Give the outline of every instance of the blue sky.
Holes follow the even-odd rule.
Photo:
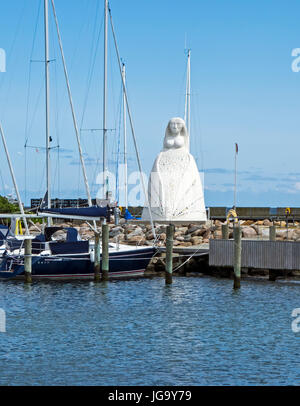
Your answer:
[[[229,206],[233,204],[234,158],[234,142],[239,143],[237,205],[276,206],[300,206],[300,73],[292,72],[292,49],[300,47],[299,1],[255,0],[236,1],[166,0],[110,0],[120,53],[126,64],[129,98],[144,171],[149,174],[154,160],[161,148],[166,125],[172,116],[183,116],[186,57],[184,53],[185,39],[192,52],[192,116],[191,151],[197,159],[199,169],[205,172],[205,193],[206,205]],[[23,198],[40,197],[44,192],[45,176],[43,147],[45,138],[44,121],[43,64],[39,61],[43,60],[43,8],[41,0],[13,0],[0,2],[0,47],[6,51],[7,59],[6,73],[0,73],[0,116],[6,135]],[[85,129],[102,129],[103,25],[103,0],[55,0],[79,126]],[[51,85],[51,131],[53,146],[60,145],[60,154],[53,148],[52,161],[53,197],[76,197],[84,194],[75,139],[52,17],[50,21]],[[109,110],[108,127],[111,128],[109,146],[111,169],[114,169],[118,144],[120,84],[111,35],[109,45]],[[84,131],[81,135],[91,184],[101,166],[102,137],[100,131]],[[1,149],[1,170],[0,193],[10,193],[11,185],[4,156]],[[130,172],[137,168],[132,144],[130,140]],[[31,148],[24,149],[26,137]],[[90,81],[88,80],[92,65],[94,70]],[[95,184],[92,189],[94,194],[97,190]],[[25,155],[27,176],[25,180]]]

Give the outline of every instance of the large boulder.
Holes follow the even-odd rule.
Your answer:
[[[293,230],[293,239],[294,241],[298,241],[300,238],[300,229],[298,228],[297,228]]]
[[[140,236],[144,234],[143,231],[143,229],[141,227],[137,226],[136,227],[136,228],[132,230],[131,229],[129,235],[128,233],[128,238],[135,236]]]
[[[56,231],[56,232],[52,234],[51,239],[54,241],[59,241],[61,242],[66,241],[67,236],[67,232],[64,230],[60,230]]]
[[[188,247],[192,246],[192,242],[181,242],[179,246],[182,247]]]
[[[202,228],[202,226],[194,225],[190,225],[188,229],[187,229],[185,234],[191,234],[197,231]]]
[[[279,237],[285,239],[292,240],[294,236],[294,230],[290,229],[276,229],[276,238]]]
[[[192,237],[191,240],[192,245],[195,246],[193,245],[198,245],[202,244],[203,238],[201,237]]]
[[[252,238],[257,237],[257,233],[255,229],[252,227],[247,226],[242,228],[242,237],[245,238]]]
[[[152,231],[148,231],[145,236],[147,238],[145,239],[149,241],[154,239],[154,235]]]
[[[268,227],[273,225],[273,224],[269,219],[265,219],[263,222],[264,227],[265,226],[269,226]]]
[[[162,233],[158,235],[159,240],[162,241],[166,241],[166,234],[164,233]]]
[[[191,234],[192,237],[199,236],[203,236],[208,232],[210,231],[210,228],[207,226],[204,225],[200,227]]]
[[[222,239],[222,231],[220,230],[215,230],[213,234],[214,239]],[[197,238],[201,238],[203,237],[199,237]]]
[[[109,237],[112,238],[113,238],[118,235],[124,232],[123,228],[121,226],[117,226],[115,227],[110,230]]]
[[[127,241],[126,239],[126,244],[135,245],[144,245],[146,241],[144,237],[145,236],[137,235],[132,235],[132,232],[128,237]]]
[[[256,220],[255,225],[260,226],[264,225],[264,221],[260,220],[258,221],[257,222]]]

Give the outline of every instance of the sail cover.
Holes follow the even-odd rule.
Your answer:
[[[44,208],[39,210],[40,212],[52,214],[57,214],[70,216],[95,217],[107,217],[108,208],[106,207],[90,206],[92,207],[76,208],[54,208],[48,209]]]

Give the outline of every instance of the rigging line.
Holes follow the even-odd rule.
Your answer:
[[[8,55],[7,60],[9,60],[12,54],[16,44],[17,37],[19,33],[21,25],[22,20],[23,20],[27,3],[26,0],[24,0],[23,8],[22,9],[17,25],[17,29],[16,29],[11,49]],[[10,79],[8,84],[8,88],[6,94],[6,95],[3,99],[4,102],[5,100],[4,106],[1,110],[3,116],[5,115],[8,104],[8,99],[11,94],[11,88],[13,80],[13,75],[10,75]],[[0,96],[2,92],[2,88],[4,81],[4,79],[0,82]],[[18,65],[17,63],[13,63],[10,65],[14,67]],[[6,75],[2,75],[3,79]]]
[[[93,59],[91,64],[90,65],[90,69],[88,73],[87,80],[87,89],[84,101],[83,110],[80,127],[82,128],[87,107],[88,100],[91,84],[92,79],[93,77],[97,54],[99,47],[100,39],[102,31],[102,29],[104,21],[104,12],[103,15],[101,23],[100,28],[96,42],[94,51],[93,53],[93,47],[92,49],[90,59],[93,55]],[[93,37],[94,37],[96,29],[96,24],[97,18],[96,18],[95,22],[94,31]],[[97,13],[96,12],[96,17],[97,17]],[[99,4],[98,2],[98,6],[99,8]]]
[[[16,40],[21,26],[21,22],[24,16],[24,12],[27,5],[27,1],[25,0],[24,1],[23,7],[22,9],[17,23],[17,27],[15,32],[11,47],[10,46],[10,51],[9,51],[7,56],[7,60],[10,60],[11,55],[12,55],[16,44]],[[6,77],[6,75],[2,75],[2,80],[0,80],[0,95],[2,92],[2,88],[4,81],[4,77]]]
[[[117,151],[116,170],[116,201],[119,202],[120,202],[119,183],[119,166],[120,150],[121,134],[121,130],[122,110],[122,95],[123,97],[122,91],[122,87],[121,85],[120,101],[119,118],[118,137],[118,146]]]
[[[40,101],[42,94],[43,87],[43,83],[41,83],[38,95],[33,112],[33,115],[30,126],[29,125],[28,133],[30,134],[32,130],[36,116],[38,110],[39,104],[40,106]],[[29,136],[26,141],[25,146],[27,145],[28,140]]]
[[[27,144],[26,143],[25,148],[32,149],[37,149],[45,151],[46,149],[46,147],[42,146],[37,146],[39,145],[33,146],[35,145],[29,145]],[[57,149],[61,146],[58,145],[50,148],[52,149],[50,150]]]
[[[27,196],[27,150],[25,145],[24,147],[24,178],[25,176],[24,183],[24,192],[25,196],[24,197],[24,202],[26,206]]]
[[[72,58],[70,58],[70,64],[69,73],[70,75],[73,70],[74,66],[76,62],[76,54],[79,48],[80,41],[83,37],[84,39],[83,33],[84,29],[89,26],[89,23],[90,19],[89,18],[85,19],[82,20],[85,20],[81,26],[80,30],[78,30],[78,33],[77,40],[75,40],[76,46],[73,53]],[[88,16],[89,13],[89,8],[91,8],[91,6],[92,2],[88,2],[88,6],[86,12]],[[97,11],[99,8],[99,4],[97,5],[96,14],[99,12]],[[85,4],[87,3],[85,2],[84,2]]]
[[[61,198],[61,169],[60,151],[60,148],[58,148],[58,159],[57,157],[58,161],[58,197]]]
[[[57,71],[57,62],[56,64],[57,56],[57,50],[55,45],[54,36],[54,25],[53,21],[51,21],[50,26],[51,33],[50,37],[52,40],[52,46],[54,57],[54,62],[55,60],[54,67],[54,76],[53,74],[54,79],[55,97],[55,115],[54,113],[55,121],[55,127],[56,135],[58,139],[58,145],[59,143],[59,137],[58,132],[59,134],[58,123],[58,110],[59,112],[58,104],[59,106],[58,99],[58,83],[57,76],[58,78]]]
[[[91,132],[93,145],[94,146],[93,150],[95,151],[96,155],[96,162],[94,172],[94,174],[92,178],[92,189],[96,187],[97,183],[96,182],[96,177],[99,169],[101,152],[99,148],[99,143],[98,140],[96,144],[94,131]]]
[[[116,130],[116,136],[112,137],[111,138],[111,142],[108,147],[108,152],[110,147],[110,154],[107,155],[112,157],[108,162],[108,167],[111,167],[113,173],[114,170],[114,174],[117,166],[118,168],[118,152],[120,140],[119,138],[120,136],[120,129]],[[117,109],[117,114],[114,118],[114,125],[117,129],[117,124],[119,113],[120,111],[121,113],[122,99],[122,87],[121,90],[118,106]],[[116,177],[118,174],[117,172]],[[116,158],[113,157],[116,156]]]
[[[80,160],[83,174],[85,185],[89,206],[92,206],[92,202],[90,192],[90,190],[87,178],[85,164],[83,157],[82,152],[80,141],[80,136],[77,123],[77,119],[75,113],[71,92],[67,69],[65,60],[60,32],[54,3],[54,0],[51,0],[54,18],[55,20],[58,38],[61,55],[62,60],[63,64],[64,72],[68,93],[69,100],[72,113],[72,118],[78,146],[78,151],[80,156]],[[96,224],[94,221],[94,226],[96,229]]]
[[[32,60],[36,39],[37,35],[37,31],[40,13],[41,5],[42,1],[39,1],[39,5],[37,14],[35,27],[33,36],[31,52],[30,54],[29,71],[28,85],[27,94],[26,113],[25,134],[25,146],[28,140],[28,132],[29,112],[29,104],[30,94],[31,84],[32,64]]]
[[[23,221],[25,226],[26,231],[25,235],[29,235],[29,231],[27,221],[24,213],[24,209],[21,200],[18,187],[13,169],[11,159],[8,150],[7,146],[6,141],[2,127],[0,122],[0,133],[2,141],[3,146],[5,151],[7,161],[9,168],[10,174],[13,182],[14,188],[15,193],[17,197],[19,209],[22,217],[23,217]]]
[[[5,196],[5,186],[4,179],[2,175],[2,171],[0,167],[0,174],[1,180],[3,191],[3,196]],[[1,163],[3,161],[2,157],[1,159]]]
[[[59,196],[60,194],[60,139],[59,116],[59,111],[61,110],[59,107],[58,86],[58,82],[57,63],[56,64],[57,56],[57,51],[54,40],[54,32],[55,28],[52,20],[52,24],[50,25],[52,34],[52,45],[55,59],[54,68],[54,76],[55,98],[55,126],[57,141],[57,155],[55,172],[54,176],[53,189],[55,186],[55,179],[57,179],[57,190]]]
[[[177,110],[179,118],[181,115],[181,111],[183,110],[184,112],[185,107],[182,108],[182,94],[184,94],[186,93],[182,91],[184,88],[186,92],[186,86],[184,84],[187,73],[187,66],[185,66],[185,68],[184,73],[182,78],[181,83],[179,90],[180,91],[179,93],[178,106]],[[184,114],[181,116],[184,117]],[[184,107],[184,104],[183,105]]]
[[[73,71],[74,66],[76,66],[76,62],[77,62],[76,58],[76,54],[78,53],[79,46],[82,38],[84,38],[83,32],[87,28],[85,27],[89,27],[89,22],[90,20],[89,15],[91,7],[92,2],[88,2],[88,4],[86,12],[88,16],[88,18],[87,19],[83,19],[83,24],[82,22],[81,27],[78,31],[77,39],[75,40],[74,41],[76,45],[71,58],[70,59],[69,75],[71,75]],[[98,4],[97,9],[100,8]],[[91,10],[93,14],[94,16],[93,10]],[[65,108],[65,111],[67,111],[67,108]]]
[[[57,170],[57,183],[58,193],[60,189],[60,138],[59,117],[59,110],[60,112],[59,105],[58,89],[57,72],[57,67],[55,62],[54,73],[55,93],[56,110],[55,113],[55,123],[57,142]]]
[[[45,192],[44,191],[44,187],[42,185],[44,184],[45,180],[46,164],[43,165],[43,170],[42,174],[41,181],[39,188],[37,190],[37,194],[43,197]],[[37,162],[37,159],[36,160]]]
[[[195,123],[197,127],[197,131],[195,131],[195,135],[199,133],[200,154],[201,162],[201,169],[203,173],[204,171],[205,166],[204,162],[203,143],[203,139],[202,134],[203,136],[200,120],[200,115],[201,117],[200,111],[201,111],[199,102],[198,97],[198,95],[195,95],[197,96],[193,98],[194,100],[194,106],[196,110],[196,114],[194,114],[195,120],[196,118]],[[199,111],[199,115],[198,113]]]
[[[78,33],[77,38],[73,41],[76,45],[71,58],[70,59],[71,63],[70,61],[68,72],[69,77],[72,73],[77,61],[76,59],[76,55],[78,52],[79,46],[82,38],[84,38],[83,34],[84,28],[85,30],[87,26],[88,27],[89,18],[86,18],[81,25],[79,30],[77,30]],[[61,116],[63,117],[67,114],[68,108],[68,107],[64,105],[61,110],[65,110],[61,112]],[[88,6],[86,11],[89,16],[89,14],[92,2],[88,2]]]
[[[26,205],[27,197],[27,151],[26,146],[28,141],[29,135],[28,136],[29,114],[29,103],[31,91],[31,87],[32,65],[32,61],[36,41],[38,25],[41,7],[42,1],[40,0],[39,3],[36,19],[35,27],[33,35],[31,52],[30,53],[29,71],[28,84],[27,92],[26,105],[26,113],[25,130],[25,134],[24,157],[24,185],[25,203]]]
[[[5,186],[4,179],[3,178],[1,168],[0,170],[0,174],[1,180],[3,191],[4,192],[3,195],[4,197],[5,193]]]
[[[116,128],[117,118],[118,113],[116,112],[115,107],[116,104],[115,99],[116,99],[115,94],[116,94],[115,89],[115,85],[113,72],[112,53],[113,52],[108,52],[109,58],[109,65],[110,75],[111,81],[110,79],[111,87],[111,96],[112,102],[111,102],[113,113],[113,114],[115,125],[114,127]],[[109,35],[108,37],[109,45],[109,49],[111,49],[113,48],[111,43],[112,41],[111,37]]]
[[[131,113],[129,106],[126,88],[125,82],[124,78],[122,74],[122,67],[118,48],[115,33],[113,24],[111,10],[109,6],[108,12],[109,11],[111,26],[112,31],[114,40],[115,48],[116,51],[120,74],[122,79],[122,83],[126,102],[127,110],[128,115],[131,128],[131,132],[133,137],[133,140],[137,158],[143,190],[145,197],[146,206],[148,207],[152,231],[155,239],[156,238],[156,234],[151,210],[148,198],[148,196],[144,180],[141,162],[139,152],[135,135]]]

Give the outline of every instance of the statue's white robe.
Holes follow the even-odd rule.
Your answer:
[[[179,221],[180,222],[205,222],[207,219],[204,200],[203,188],[199,172],[193,156],[184,148],[177,148],[165,149],[160,153],[156,159],[152,169],[148,186],[148,198],[151,209],[152,217],[154,221],[171,222]],[[148,208],[144,208],[142,219],[150,221],[150,217]]]

